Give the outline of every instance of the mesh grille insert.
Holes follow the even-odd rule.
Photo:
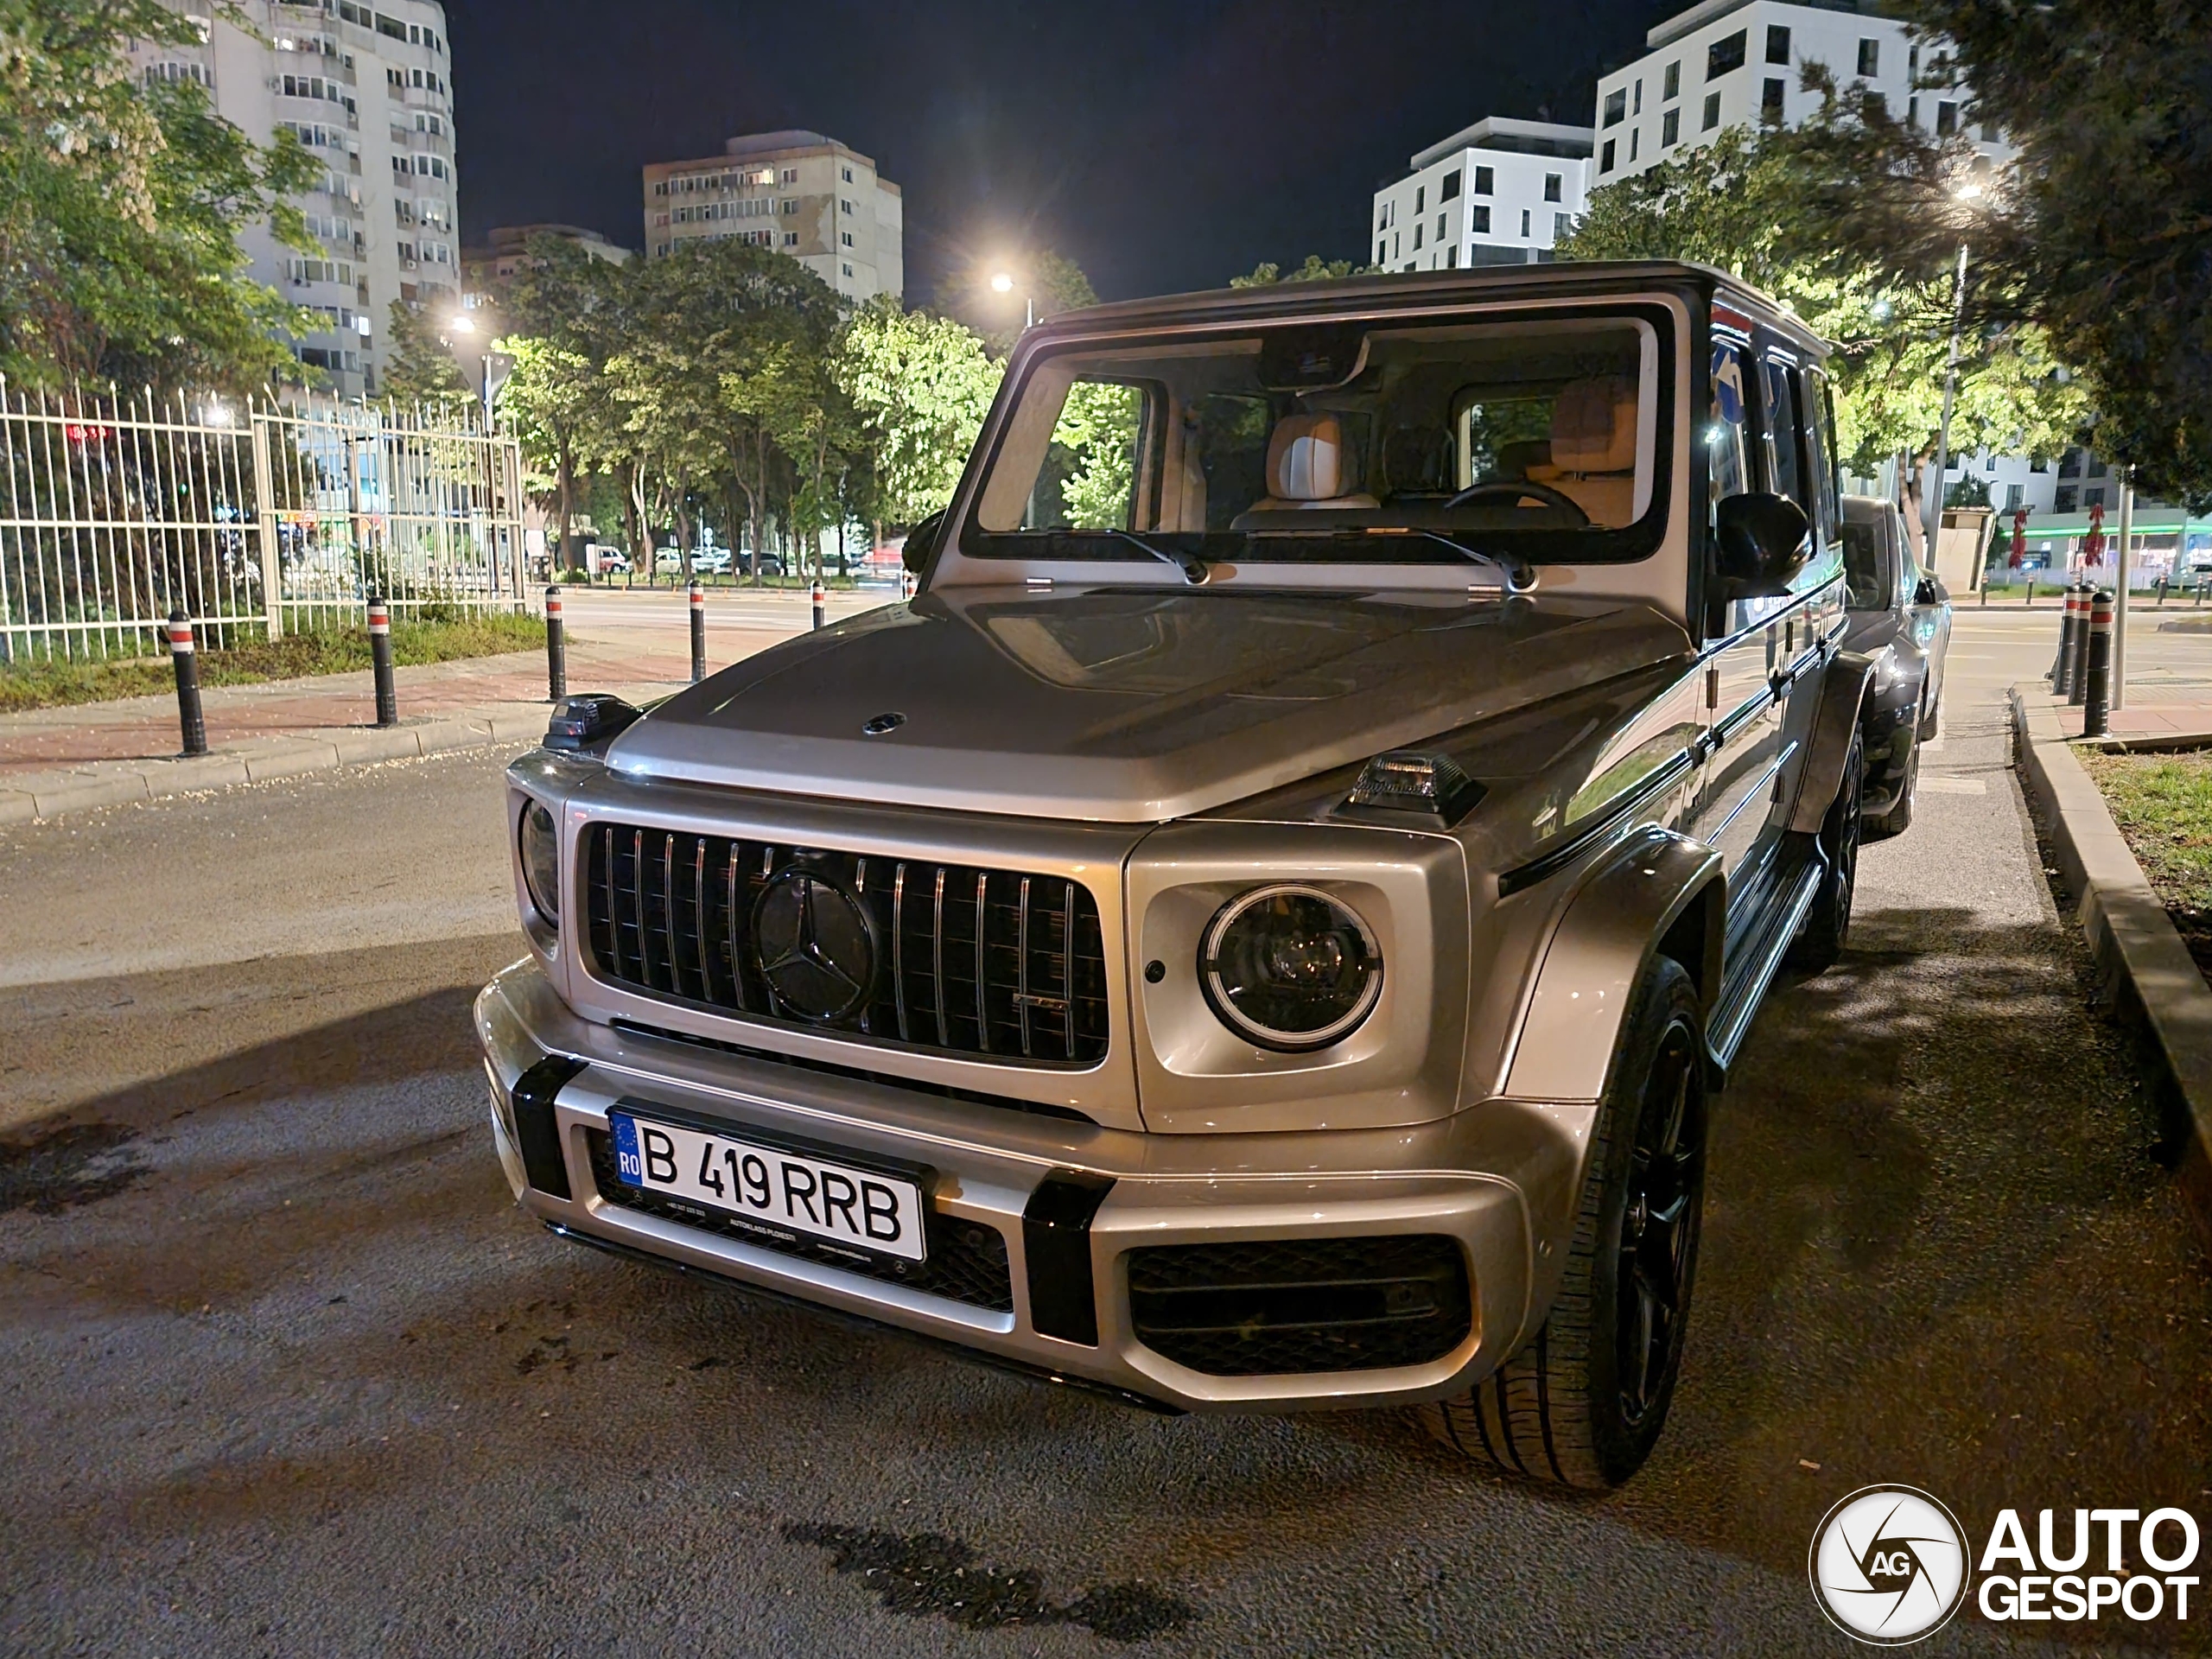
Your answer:
[[[1387,1236],[1369,1237],[1259,1241],[1147,1248],[1128,1253],[1128,1269],[1132,1323],[1140,1340],[1165,1357],[1202,1373],[1220,1376],[1300,1374],[1414,1366],[1439,1359],[1463,1343],[1472,1328],[1471,1293],[1458,1241],[1445,1236]]]

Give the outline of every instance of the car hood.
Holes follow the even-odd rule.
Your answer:
[[[1147,823],[1200,812],[1683,653],[1689,645],[1681,628],[1647,606],[1588,597],[1478,598],[1450,594],[1192,591],[1107,588],[1044,593],[973,588],[886,607],[778,645],[683,691],[625,732],[609,748],[608,765],[623,774],[810,796],[1058,819]]]

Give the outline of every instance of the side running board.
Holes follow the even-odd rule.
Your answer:
[[[1826,861],[1808,837],[1808,844],[1794,866],[1776,872],[1771,900],[1764,906],[1764,919],[1752,937],[1745,941],[1739,963],[1727,976],[1707,1026],[1707,1043],[1713,1062],[1724,1074],[1740,1046],[1788,949],[1801,927],[1827,872]]]

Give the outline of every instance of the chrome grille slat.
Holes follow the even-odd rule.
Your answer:
[[[1108,978],[1096,904],[1077,881],[982,866],[904,860],[626,824],[589,824],[578,841],[587,861],[586,964],[598,978],[641,995],[871,1045],[902,1045],[998,1064],[1086,1065],[1103,1058],[1108,1042]],[[750,921],[760,893],[779,871],[795,861],[822,872],[866,908],[879,949],[874,984],[861,1007],[843,1020],[826,1027],[799,1019],[774,1000],[753,963]],[[926,906],[908,904],[911,883],[925,882]]]

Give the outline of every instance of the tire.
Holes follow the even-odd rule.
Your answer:
[[[1860,804],[1863,796],[1863,738],[1854,729],[1838,792],[1815,838],[1827,866],[1811,907],[1784,957],[1788,966],[1814,975],[1832,967],[1840,956],[1847,938],[1855,887],[1856,861],[1862,833]]]
[[[1705,1046],[1700,1003],[1688,974],[1678,962],[1656,956],[1643,973],[1596,1128],[1563,1275],[1545,1322],[1530,1342],[1469,1392],[1418,1408],[1426,1427],[1440,1442],[1499,1471],[1579,1489],[1608,1490],[1629,1479],[1644,1462],[1662,1429],[1680,1369],[1700,1236],[1707,1127]]]
[[[1921,755],[1920,745],[1916,741],[1910,752],[1906,772],[1897,799],[1886,814],[1866,820],[1863,832],[1866,838],[1885,839],[1902,834],[1912,823]]]
[[[1936,701],[1926,709],[1916,734],[1917,741],[1931,741],[1938,735],[1941,718],[1940,691]]]

